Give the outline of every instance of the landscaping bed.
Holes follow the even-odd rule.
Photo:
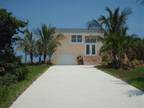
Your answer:
[[[46,65],[36,65],[32,66],[27,66],[28,70],[28,73],[26,79],[19,82],[13,83],[8,86],[1,86],[0,89],[0,108],[8,108],[16,99],[26,88],[30,86],[32,82],[36,80],[41,74],[45,72],[45,70],[50,66]]]

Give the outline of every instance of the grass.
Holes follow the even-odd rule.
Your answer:
[[[8,108],[16,99],[24,90],[30,86],[32,82],[38,78],[43,72],[44,74],[44,71],[50,66],[46,65],[37,65],[35,66],[27,66],[29,71],[26,80],[24,80],[20,82],[13,84],[9,85],[11,86],[5,87],[0,87],[0,91],[2,94],[2,98],[0,98],[0,108]]]
[[[109,68],[105,68],[101,66],[96,67],[99,68],[101,70],[102,70],[107,73],[112,75],[125,81],[131,85],[134,86],[139,89],[143,91],[144,91],[144,67],[138,67],[134,69],[130,70],[115,69]]]

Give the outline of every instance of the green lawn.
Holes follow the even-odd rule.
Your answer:
[[[144,67],[138,67],[132,70],[126,70],[116,69],[108,68],[104,68],[101,66],[97,66],[98,69],[99,67],[99,69],[104,71],[105,72],[121,79],[134,86],[137,88],[142,89],[140,90],[144,91]]]
[[[29,70],[28,75],[26,79],[27,80],[24,80],[15,84],[11,84],[10,86],[6,87],[0,87],[0,92],[2,93],[2,97],[0,97],[0,108],[7,108],[11,105],[13,101],[15,101],[18,96],[29,86],[30,86],[32,82],[38,78],[43,72],[44,74],[44,71],[50,66],[46,65],[37,65],[35,66],[27,66]]]

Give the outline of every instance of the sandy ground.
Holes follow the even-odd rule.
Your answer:
[[[144,108],[144,92],[141,91],[116,78],[101,71],[97,69],[92,66],[68,66],[62,65],[64,66],[52,66],[28,88],[13,104],[10,108]]]

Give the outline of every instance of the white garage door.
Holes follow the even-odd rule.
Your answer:
[[[73,55],[67,54],[63,54],[65,55],[59,55],[57,63],[60,64],[64,65],[62,64],[66,65],[69,65],[76,64],[76,57]]]

